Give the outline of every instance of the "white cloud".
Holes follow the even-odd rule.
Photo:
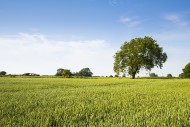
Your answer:
[[[124,24],[130,27],[135,27],[141,24],[141,21],[137,18],[139,17],[120,17],[119,21]]]
[[[21,33],[17,35],[12,37],[6,37],[0,36],[0,54],[1,60],[0,65],[0,70],[4,70],[10,73],[18,73],[33,72],[41,74],[54,74],[57,68],[68,68],[72,71],[78,71],[84,67],[89,67],[95,75],[108,75],[113,73],[112,69],[113,67],[113,57],[115,50],[104,40],[86,40],[68,41],[64,41],[48,39],[45,35],[41,34],[31,34]]]
[[[27,72],[32,72],[42,74],[55,74],[57,68],[68,68],[75,72],[79,70],[84,67],[89,67],[95,75],[108,75],[113,74],[113,56],[115,52],[120,48],[114,47],[104,40],[80,40],[66,41],[51,39],[42,34],[31,34],[22,33],[12,36],[0,36],[0,59],[1,57],[0,66],[0,71],[3,70],[13,74],[19,74]],[[180,73],[183,67],[190,61],[189,56],[190,56],[190,52],[188,48],[190,47],[190,40],[189,36],[190,34],[190,30],[182,31],[170,31],[162,33],[150,34],[153,38],[157,40],[160,45],[168,55],[168,60],[164,65],[163,69],[153,69],[152,72],[154,72],[161,76],[166,74],[171,73],[176,76]],[[140,75],[144,75],[148,74],[148,72],[141,71]]]
[[[166,14],[165,16],[164,14],[164,19],[165,19],[177,25],[182,26],[187,26],[188,25],[188,21],[185,20],[182,15],[176,14]]]

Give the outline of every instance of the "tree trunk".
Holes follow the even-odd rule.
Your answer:
[[[136,73],[133,73],[132,75],[132,79],[136,79],[135,78]]]

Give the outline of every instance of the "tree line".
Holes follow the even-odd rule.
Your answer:
[[[61,76],[67,78],[69,78],[73,76],[74,77],[92,77],[93,74],[89,68],[82,68],[79,72],[75,72],[73,73],[68,69],[64,69],[60,68],[58,69],[57,70],[57,71],[55,75],[56,76]]]

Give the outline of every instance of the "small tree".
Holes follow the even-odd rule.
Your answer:
[[[113,77],[113,75],[108,76],[111,77]]]
[[[8,74],[4,71],[2,71],[1,70],[0,75],[5,75]]]
[[[115,59],[114,64],[114,70],[118,76],[120,72],[123,72],[128,71],[128,74],[132,76],[133,80],[134,79],[136,74],[139,73],[140,69],[143,68],[147,70],[150,70],[155,66],[162,68],[163,64],[167,59],[167,54],[163,52],[163,50],[156,42],[156,40],[155,40],[150,37],[145,36],[144,38],[137,38],[133,39],[129,42],[126,42],[121,46],[119,51],[115,53],[114,58]]]
[[[149,75],[151,78],[158,77],[158,75],[154,73],[150,73]]]
[[[115,77],[119,77],[116,73]]]
[[[190,63],[189,63],[182,69],[183,73],[181,75],[182,78],[190,78]]]
[[[167,78],[172,78],[173,77],[172,74],[167,74]]]
[[[57,70],[57,71],[55,75],[56,76],[62,76],[63,72],[64,69],[60,68],[58,69]]]
[[[85,68],[81,69],[78,73],[79,76],[90,77],[92,77],[93,74],[89,68]]]
[[[62,73],[62,76],[66,78],[70,78],[72,74],[70,70],[66,69],[64,69]]]

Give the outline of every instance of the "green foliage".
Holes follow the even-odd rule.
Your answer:
[[[112,78],[86,79],[60,78],[7,78],[1,77],[0,82],[0,127],[38,127],[42,126],[51,127],[60,127],[64,126],[67,127],[71,126],[74,127],[78,126],[82,127],[87,126],[91,127],[95,126],[100,127],[146,127],[166,127],[164,126],[173,127],[186,127],[190,126],[189,116],[190,112],[189,108],[190,106],[190,80],[188,79],[181,80],[175,79],[169,80],[171,79],[162,80],[164,79],[142,79],[134,80],[123,78],[124,79]]]
[[[87,77],[92,77],[93,74],[89,68],[84,68],[80,70],[77,74],[78,76]]]
[[[179,78],[183,78],[184,77],[182,72],[180,75],[179,73]]]
[[[172,78],[173,77],[172,74],[167,74],[167,78]]]
[[[39,74],[31,73],[26,73],[22,74],[22,76],[41,76]]]
[[[116,73],[115,77],[119,77]]]
[[[70,78],[72,75],[71,71],[68,69],[64,69],[60,68],[56,70],[58,71],[57,72],[55,76],[62,76],[66,78]]]
[[[113,75],[108,76],[111,77],[113,77]]]
[[[133,39],[129,42],[125,42],[120,48],[120,49],[114,56],[115,61],[114,62],[114,71],[119,75],[120,72],[125,72],[127,71],[129,75],[131,75],[133,79],[138,72],[139,74],[140,69],[143,68],[147,70],[150,70],[155,66],[162,68],[163,64],[167,59],[167,57],[166,53],[163,53],[163,49],[157,44],[155,40],[154,40],[150,37],[145,36],[144,38],[137,38]]]
[[[0,71],[0,75],[3,76],[7,74],[5,71]]]
[[[158,77],[158,75],[154,73],[150,73],[149,76],[155,78],[153,77]]]
[[[55,75],[56,76],[62,76],[63,72],[64,69],[60,68],[58,69],[57,70],[57,71]]]
[[[190,63],[188,63],[182,71],[184,72],[179,76],[182,78],[190,78]]]
[[[66,69],[64,69],[62,73],[62,76],[66,78],[70,78],[72,74],[70,70]]]

